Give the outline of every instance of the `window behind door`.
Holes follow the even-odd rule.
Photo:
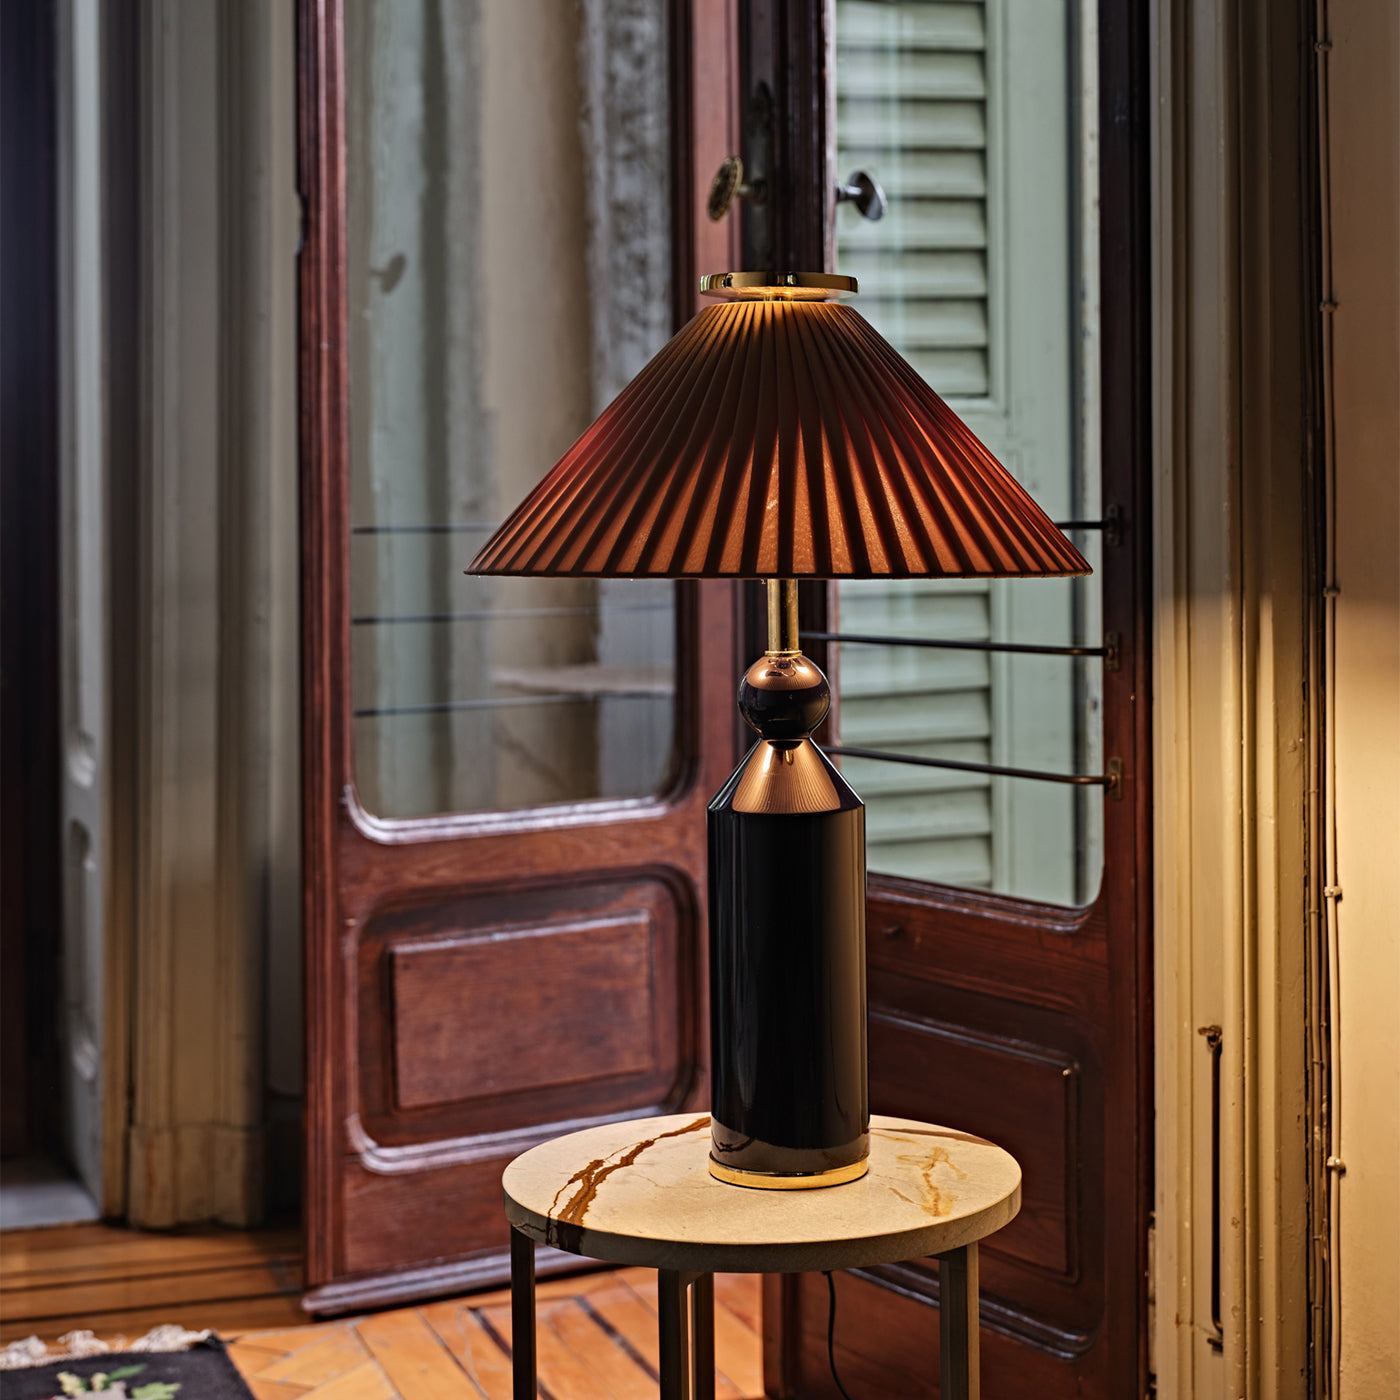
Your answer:
[[[867,169],[885,188],[890,210],[875,223],[842,206],[835,223],[837,265],[861,280],[858,308],[947,400],[1056,521],[1100,520],[1098,259],[1097,178],[1097,70],[1093,13],[1057,5],[839,1],[834,9],[837,170]],[[964,647],[846,645],[840,650],[841,743],[855,747],[1062,774],[1102,772],[1101,660],[967,649],[965,644],[1099,644],[1101,571],[1083,580],[851,582],[839,589],[841,633],[952,641]],[[844,767],[867,803],[871,870],[1074,905],[1092,901],[1102,865],[1102,789],[851,758]],[[1076,530],[1072,536],[1093,565],[1101,561],[1098,530]]]

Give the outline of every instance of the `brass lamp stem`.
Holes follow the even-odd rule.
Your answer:
[[[767,579],[768,654],[799,654],[801,650],[798,627],[798,587],[795,579]]]

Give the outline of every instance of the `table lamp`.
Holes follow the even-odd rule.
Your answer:
[[[739,708],[759,738],[708,809],[712,1102],[710,1172],[725,1182],[770,1189],[833,1186],[865,1174],[868,1155],[864,806],[810,736],[830,708],[827,680],[798,646],[797,579],[1072,576],[1090,573],[1088,563],[1023,489],[893,347],[837,295],[857,292],[856,279],[829,274],[740,272],[705,276],[700,291],[721,300],[697,314],[638,374],[489,539],[468,570],[482,574],[626,578],[764,578],[768,589],[768,648],[739,684]]]

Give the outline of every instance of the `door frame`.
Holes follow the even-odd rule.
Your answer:
[[[428,1293],[482,1286],[508,1277],[506,1242],[494,1253],[352,1276],[337,1254],[343,1221],[339,1171],[347,1156],[379,1161],[358,1120],[345,1068],[358,1054],[346,952],[382,900],[382,866],[392,862],[394,898],[462,891],[463,838],[486,869],[508,861],[518,876],[605,874],[611,866],[640,872],[668,860],[692,882],[694,907],[685,912],[698,948],[693,1036],[699,1054],[685,1097],[703,1096],[706,1029],[704,947],[704,808],[734,762],[733,686],[739,591],[732,583],[678,584],[676,722],[681,751],[689,756],[666,793],[653,800],[601,801],[522,811],[383,822],[362,809],[353,786],[350,720],[349,480],[345,77],[341,4],[336,0],[300,0],[298,6],[299,152],[304,224],[300,269],[303,827],[306,1087],[305,1221],[307,1310],[330,1313]],[[736,0],[674,0],[668,11],[672,34],[674,307],[678,323],[696,310],[698,274],[733,264],[736,230],[704,221],[702,212],[713,168],[734,148]],[[548,1126],[492,1135],[491,1152],[511,1155],[558,1129]],[[656,834],[662,821],[694,833],[683,852],[660,852]],[[608,858],[600,864],[584,849],[608,832]],[[725,663],[696,669],[699,654]],[[439,1163],[426,1153],[424,1170]]]
[[[1318,75],[1325,58],[1313,11],[1259,0],[1152,0],[1152,127],[1154,448],[1153,740],[1156,759],[1156,1159],[1153,1358],[1159,1393],[1289,1397],[1323,1393],[1333,1301],[1328,1295],[1327,1075],[1331,1048],[1322,1031],[1329,994],[1321,854],[1324,550],[1320,533],[1325,516],[1320,350],[1326,331],[1321,277]],[[1220,1046],[1217,1114],[1208,1033]]]
[[[1149,1383],[1150,1227],[1154,1187],[1152,724],[1153,389],[1150,360],[1153,310],[1148,16],[1135,4],[1103,0],[1099,8],[1100,246],[1105,272],[1101,279],[1102,449],[1105,505],[1119,505],[1123,546],[1105,593],[1103,628],[1120,634],[1120,670],[1105,676],[1105,753],[1123,760],[1122,801],[1106,802],[1105,865],[1121,873],[1084,909],[1072,910],[875,874],[869,879],[869,940],[873,1000],[880,966],[897,966],[916,942],[924,963],[934,948],[938,977],[967,990],[994,988],[1003,972],[994,941],[999,926],[1039,927],[1050,946],[1075,959],[1070,940],[1086,939],[1100,948],[1107,982],[1103,1008],[1115,1020],[1114,1043],[1132,1046],[1132,1065],[1108,1067],[1104,1154],[1120,1209],[1107,1223],[1105,1297],[1134,1299],[1133,1325],[1112,1328],[1108,1353],[1093,1363],[1106,1376],[1134,1375],[1141,1395]],[[746,91],[762,78],[780,98],[775,144],[786,184],[823,193],[819,201],[797,194],[784,218],[773,216],[777,250],[821,257],[829,269],[834,250],[834,108],[830,53],[833,8],[822,6],[822,32],[814,37],[799,6],[779,4],[756,19],[757,37],[748,37]],[[770,1395],[791,1395],[799,1382],[801,1289],[798,1275],[765,1281],[765,1373]],[[936,1303],[937,1279],[905,1265],[859,1272],[896,1296]],[[1133,463],[1128,479],[1112,485],[1113,463]],[[1099,1347],[1096,1337],[1061,1340],[1086,1352]],[[983,1321],[998,1329],[993,1308],[986,1308]]]

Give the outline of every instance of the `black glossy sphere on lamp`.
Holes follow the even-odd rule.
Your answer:
[[[1090,572],[1085,559],[916,371],[853,309],[830,298],[856,289],[855,280],[828,274],[728,273],[702,279],[702,291],[727,299],[701,312],[636,376],[486,543],[469,572],[597,577],[766,578],[769,586],[769,646],[739,687],[740,710],[760,737],[709,808],[713,1175],[748,1186],[829,1186],[863,1175],[867,1156],[864,805],[809,737],[830,705],[826,677],[799,651],[795,580],[810,578],[1075,576]]]

